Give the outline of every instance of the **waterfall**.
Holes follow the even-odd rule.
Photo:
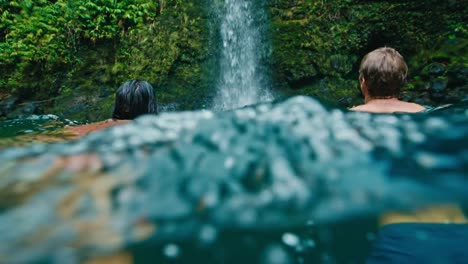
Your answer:
[[[219,11],[218,16],[220,20],[219,27],[220,38],[222,42],[220,64],[220,75],[217,86],[217,93],[214,103],[214,109],[219,111],[233,109],[260,102],[271,101],[273,97],[270,92],[269,83],[260,62],[262,58],[266,57],[267,41],[264,41],[265,36],[262,32],[266,23],[266,16],[263,10],[263,5],[258,3],[264,1],[240,0],[224,0],[224,5]]]

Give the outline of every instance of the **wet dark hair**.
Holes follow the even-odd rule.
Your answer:
[[[133,119],[141,115],[153,113],[155,115],[158,111],[156,101],[153,88],[148,82],[140,80],[130,80],[121,85],[117,90],[112,118],[115,119],[119,119],[128,120]]]
[[[369,53],[362,59],[359,72],[360,74],[360,80],[363,78],[367,86],[368,92],[371,98],[380,98],[399,97],[401,88],[405,85],[408,69],[403,57],[394,49],[389,47],[384,47],[375,50]]]

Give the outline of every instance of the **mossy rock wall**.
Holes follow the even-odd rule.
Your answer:
[[[441,43],[450,38],[467,39],[466,31],[467,7],[465,1],[435,1],[431,0],[417,1],[379,1],[339,0],[321,1],[299,0],[272,0],[270,4],[273,44],[273,63],[272,67],[275,72],[276,82],[285,94],[307,94],[344,106],[349,106],[361,102],[357,81],[359,61],[367,52],[379,47],[389,46],[398,49],[412,65],[431,61],[431,54],[440,50]],[[410,76],[417,76],[424,66],[410,67]],[[466,69],[466,52],[459,50],[450,55],[456,57],[464,56]],[[416,94],[424,93],[422,88]],[[410,85],[409,90],[415,87]]]
[[[62,1],[52,4],[43,1],[38,4],[28,1],[2,5],[3,10],[16,13],[10,15],[10,20],[1,20],[12,24],[0,24],[5,31],[0,48],[2,62],[1,69],[0,94],[14,94],[20,98],[19,102],[26,100],[34,100],[45,101],[41,108],[47,113],[52,113],[81,121],[93,121],[109,118],[112,110],[115,89],[129,79],[145,79],[154,86],[160,105],[172,104],[183,109],[200,108],[203,103],[202,97],[210,93],[210,67],[205,66],[211,63],[209,50],[213,44],[210,40],[208,23],[203,1],[186,1],[176,0],[158,1],[136,0],[128,1],[127,5],[117,6],[106,0],[94,1],[80,0],[76,6]],[[34,49],[43,40],[30,38],[23,48],[24,52],[10,60],[9,58],[18,51],[8,49],[13,45],[9,39],[23,37],[25,29],[12,26],[16,22],[22,23],[37,34],[45,34],[53,43],[40,49]],[[42,49],[55,54],[58,58],[29,56],[29,51],[35,52]],[[29,25],[24,21],[50,13],[49,19]],[[54,35],[65,34],[74,28],[70,36],[54,39]],[[71,18],[73,11],[84,12],[80,16]],[[49,30],[44,33],[39,23],[49,23],[43,26]],[[60,10],[71,14],[59,14]],[[68,25],[59,25],[60,20]],[[61,45],[66,47],[59,50]]]

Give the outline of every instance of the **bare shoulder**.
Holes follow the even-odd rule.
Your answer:
[[[427,109],[423,106],[416,103],[407,103],[409,104],[409,108],[414,111],[411,112],[420,112],[425,110]]]
[[[368,103],[350,108],[350,110],[355,111],[367,112],[372,113],[394,113],[398,112],[403,113],[415,113],[420,112],[425,110],[425,107],[415,103],[406,102],[398,100],[375,100]]]
[[[88,124],[79,126],[68,127],[67,129],[72,132],[76,134],[77,138],[85,135],[91,132],[101,130],[109,127],[127,123],[130,121],[128,120],[117,120],[109,119],[102,121]]]
[[[400,106],[396,107],[397,108],[395,112],[400,112],[413,113],[417,113],[425,110],[427,109],[423,106],[416,103],[400,101]]]
[[[372,110],[370,106],[365,104],[361,105],[355,106],[351,108],[349,108],[349,110],[354,111],[368,112],[372,112]]]

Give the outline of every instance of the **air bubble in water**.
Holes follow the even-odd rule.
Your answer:
[[[291,247],[296,247],[298,246],[300,242],[300,238],[296,235],[291,233],[284,233],[282,237],[282,239],[283,243]]]
[[[260,264],[288,264],[293,263],[293,259],[289,253],[281,246],[277,244],[276,244],[268,246],[263,252]]]
[[[200,229],[199,238],[201,243],[205,245],[211,244],[215,242],[217,238],[218,234],[217,229],[212,226],[208,225],[203,227],[202,227],[201,231]]]
[[[180,253],[180,249],[178,245],[174,244],[168,244],[164,247],[163,251],[164,255],[168,258],[175,258],[179,257]]]

